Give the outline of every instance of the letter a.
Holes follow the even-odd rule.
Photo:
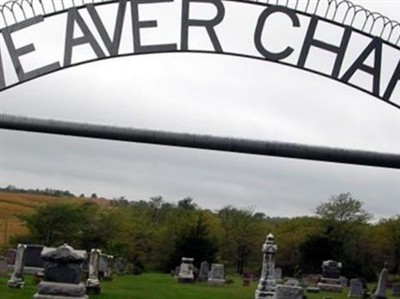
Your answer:
[[[83,19],[76,8],[72,8],[68,10],[67,23],[66,39],[65,43],[64,62],[64,67],[71,65],[72,55],[72,50],[74,46],[76,46],[88,43],[92,48],[98,58],[103,58],[106,56],[96,40]],[[83,33],[83,36],[74,39],[74,28],[75,22],[77,23]]]

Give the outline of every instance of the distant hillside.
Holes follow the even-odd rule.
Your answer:
[[[8,192],[0,191],[0,249],[8,241],[11,236],[23,234],[27,232],[23,224],[19,219],[18,216],[22,214],[33,213],[39,206],[51,203],[77,203],[94,202],[103,205],[108,205],[109,201],[101,198],[97,199],[78,197],[66,197],[32,194],[13,192]]]

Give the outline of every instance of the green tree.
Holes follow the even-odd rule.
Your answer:
[[[25,223],[31,234],[30,238],[39,243],[49,246],[55,246],[63,243],[67,243],[73,246],[80,246],[81,236],[89,218],[93,213],[96,208],[94,205],[86,205],[86,206],[74,204],[48,204],[37,209],[36,213],[22,216],[20,217]]]
[[[243,274],[245,268],[253,256],[260,257],[260,249],[268,232],[263,229],[262,220],[258,215],[254,217],[254,212],[252,208],[243,209],[239,209],[229,206],[220,210],[218,214],[221,220],[222,226],[225,232],[222,242],[222,254],[224,258],[230,260],[234,265],[238,274]]]
[[[315,213],[322,218],[327,220],[334,221],[342,223],[347,222],[353,222],[364,223],[372,219],[372,215],[362,208],[363,204],[362,202],[352,197],[351,193],[343,193],[336,196],[331,197],[329,201],[325,203],[322,203],[315,208]]]
[[[343,270],[346,275],[353,276],[370,276],[370,267],[364,263],[366,251],[364,250],[365,246],[363,237],[364,227],[369,225],[368,221],[372,219],[372,215],[363,208],[363,204],[360,200],[354,199],[350,193],[343,193],[336,196],[332,196],[328,202],[319,204],[315,210],[316,214],[323,220],[324,230],[324,235],[319,238],[329,238],[325,241],[332,244],[332,258],[343,262],[344,267]]]
[[[194,217],[194,221],[184,226],[186,227],[181,227],[179,232],[177,232],[177,238],[170,258],[167,264],[166,270],[171,269],[177,265],[179,265],[182,257],[192,257],[196,266],[199,267],[202,261],[207,261],[210,263],[215,262],[219,248],[217,238],[212,234],[211,229],[204,214],[200,211],[196,211]]]
[[[389,262],[389,266],[393,273],[400,273],[400,215],[396,215],[398,216],[387,219],[383,219],[377,224],[378,242],[379,247],[377,256],[380,256],[379,264],[378,266],[382,266],[385,261]]]
[[[281,221],[277,224],[275,229],[273,230],[279,250],[279,254],[277,256],[277,265],[282,268],[285,274],[290,276],[294,275],[293,270],[296,265],[300,265],[302,269],[311,273],[316,270],[320,270],[320,265],[319,258],[312,252],[308,250],[308,244],[305,252],[303,243],[310,238],[314,238],[323,234],[323,221],[315,217],[296,217]],[[312,244],[310,248],[314,248]],[[319,248],[317,245],[315,248]]]

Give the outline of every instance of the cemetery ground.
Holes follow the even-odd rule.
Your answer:
[[[249,287],[242,287],[240,277],[233,277],[234,283],[220,287],[209,287],[206,283],[184,284],[179,284],[174,278],[167,274],[155,273],[146,273],[136,276],[129,275],[125,276],[114,276],[113,281],[103,281],[101,284],[102,290],[100,295],[91,295],[89,299],[159,299],[161,294],[162,299],[253,299],[257,282],[253,282]],[[8,278],[0,278],[0,299],[31,299],[36,291],[36,287],[32,277],[26,276],[25,278],[26,284],[24,289],[8,289],[7,284]],[[348,289],[345,289],[342,294],[322,292],[315,294],[306,293],[307,299],[321,299],[327,297],[334,299],[343,299],[347,298]],[[388,294],[387,299],[396,299]],[[371,290],[374,285],[369,285]]]

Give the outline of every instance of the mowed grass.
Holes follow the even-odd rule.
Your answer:
[[[254,292],[258,283],[254,282],[248,287],[241,286],[240,278],[235,278],[233,284],[220,287],[209,287],[206,283],[184,284],[178,284],[176,280],[168,275],[156,273],[148,273],[137,276],[115,276],[113,281],[101,282],[102,289],[100,295],[91,295],[89,299],[182,299],[254,299]],[[26,284],[24,289],[9,289],[6,284],[8,278],[0,278],[0,299],[32,299],[36,289],[33,283],[32,277],[26,276]],[[322,299],[326,297],[333,299],[346,299],[348,290],[346,289],[342,294],[321,292],[317,294],[306,294],[308,299]],[[387,293],[389,299],[396,299],[389,295],[389,289]]]

